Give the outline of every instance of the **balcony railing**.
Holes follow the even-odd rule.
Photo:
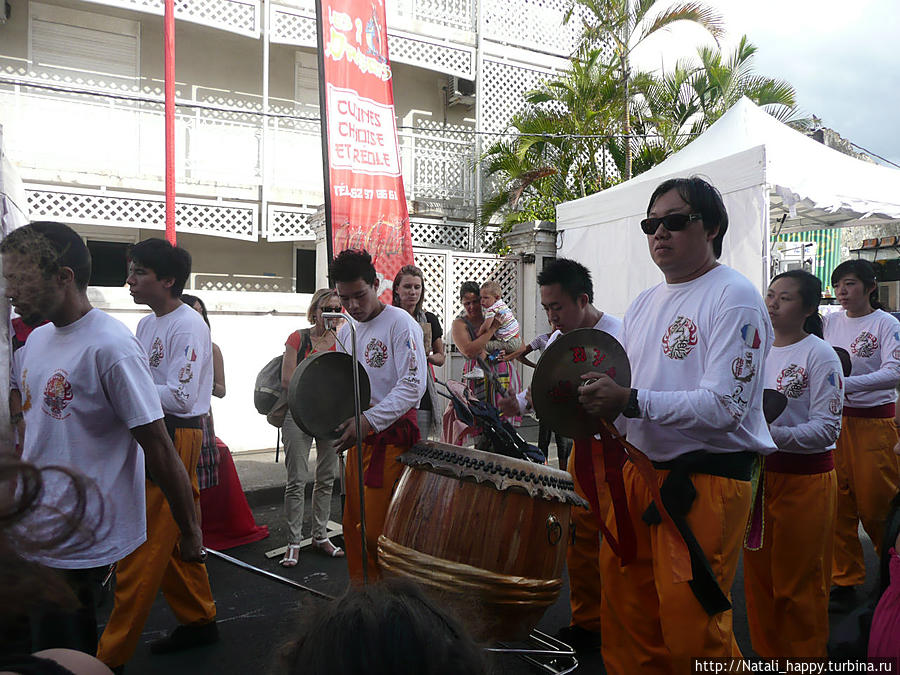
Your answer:
[[[0,85],[0,118],[9,152],[30,180],[91,183],[101,176],[108,185],[132,189],[158,189],[164,178],[164,117],[161,103],[94,95],[51,92],[24,85]],[[199,193],[223,186],[242,190],[246,199],[262,183],[261,152],[264,118],[258,100],[212,101],[197,91],[193,101],[180,100],[176,110],[176,171],[178,183],[199,186]],[[425,121],[413,129],[400,129],[401,160],[407,196],[411,199],[445,200],[456,206],[471,206],[473,199],[473,135],[468,127],[445,128]],[[322,192],[321,146],[316,109],[300,110],[293,102],[282,101],[272,107],[275,116],[269,116],[265,182],[277,201],[289,203],[316,202]]]

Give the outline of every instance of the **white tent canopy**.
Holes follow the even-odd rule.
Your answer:
[[[645,216],[648,200],[655,187],[667,178],[700,175],[710,180],[722,193],[729,215],[729,227],[724,241],[722,262],[739,270],[762,289],[767,282],[770,222],[786,219],[782,232],[855,224],[882,222],[900,218],[900,170],[875,165],[841,154],[784,125],[744,98],[685,148],[643,174],[608,190],[557,206],[557,229],[561,234],[559,256],[573,258],[587,265],[594,275],[598,307],[621,315],[638,292],[663,279],[661,274],[652,262],[638,222]]]

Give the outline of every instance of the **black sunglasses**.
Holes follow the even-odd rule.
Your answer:
[[[342,307],[338,306],[339,307],[319,307],[322,312],[340,313],[342,311]]]
[[[702,215],[698,213],[689,214],[677,213],[673,213],[662,217],[647,218],[641,221],[640,225],[643,232],[648,235],[654,234],[661,223],[667,231],[679,231],[684,229],[690,222],[702,219]]]

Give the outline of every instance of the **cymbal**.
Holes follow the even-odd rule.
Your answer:
[[[783,393],[773,389],[763,389],[763,411],[766,422],[770,424],[779,417],[786,407],[788,402],[787,398]]]
[[[850,375],[852,371],[852,364],[850,354],[846,349],[836,346],[832,347],[837,354],[841,363],[843,375],[846,377]]]
[[[584,382],[580,376],[591,371],[608,374],[619,386],[630,387],[631,371],[627,355],[622,345],[610,334],[593,328],[575,329],[559,337],[545,350],[538,363],[531,384],[533,405],[537,415],[544,424],[554,431],[568,438],[588,438],[598,431],[599,422],[591,418],[578,402],[578,389]]]
[[[339,425],[355,414],[352,364],[353,360],[349,354],[333,351],[314,353],[300,363],[293,374],[288,391],[288,405],[293,419],[304,432],[315,437],[336,438],[334,431]],[[361,411],[366,410],[370,404],[371,390],[368,376],[362,365],[358,364]]]

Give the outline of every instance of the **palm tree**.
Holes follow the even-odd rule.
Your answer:
[[[511,120],[509,125],[516,133],[491,144],[481,157],[484,176],[494,182],[493,195],[482,204],[476,224],[481,230],[504,209],[503,224],[507,230],[513,223],[529,220],[555,220],[555,208],[558,203],[591,194],[610,185],[613,180],[607,158],[614,124],[619,115],[620,100],[617,94],[617,83],[609,67],[603,63],[601,50],[587,50],[581,60],[573,60],[568,71],[559,77],[545,82],[540,87],[525,94],[526,109]]]
[[[653,131],[655,137],[641,146],[642,154],[664,152],[663,157],[678,151],[694,138],[703,132],[742,97],[746,96],[781,121],[797,127],[805,127],[809,122],[800,116],[793,87],[785,81],[758,75],[754,70],[752,60],[757,48],[743,35],[738,44],[730,55],[724,55],[716,48],[702,47],[698,49],[698,60],[679,60],[674,70],[657,76],[649,73],[636,73],[633,83],[635,91],[641,95],[634,99],[639,112],[637,118],[643,130]]]
[[[618,78],[622,100],[622,129],[624,136],[624,179],[631,179],[632,173],[631,118],[630,110],[631,90],[630,56],[633,50],[649,36],[680,21],[690,21],[703,27],[717,40],[723,33],[722,18],[715,10],[697,1],[689,0],[667,7],[651,17],[651,10],[657,5],[657,0],[572,0],[564,19],[567,23],[576,12],[580,13],[583,26],[581,46],[611,49],[618,73]]]
[[[788,82],[759,75],[754,72],[753,57],[757,49],[744,34],[732,54],[725,59],[718,49],[703,46],[697,50],[700,61],[698,89],[700,107],[707,124],[713,123],[742,97],[746,96],[762,107],[779,121],[801,127],[809,123],[801,117],[796,102],[796,92]]]

